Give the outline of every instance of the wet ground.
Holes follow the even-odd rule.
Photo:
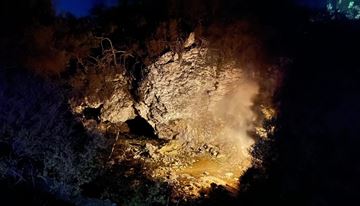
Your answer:
[[[113,153],[110,158],[110,163],[114,165],[121,163],[123,161],[140,161],[143,166],[141,174],[157,182],[165,182],[172,188],[171,197],[176,199],[185,197],[188,198],[197,198],[201,192],[210,188],[212,184],[221,185],[232,193],[236,194],[239,183],[239,178],[246,169],[251,166],[251,156],[239,158],[238,150],[232,150],[228,148],[221,148],[218,146],[204,143],[197,146],[191,146],[187,143],[176,140],[161,143],[155,140],[136,138],[132,139],[126,138],[120,138],[115,145]]]

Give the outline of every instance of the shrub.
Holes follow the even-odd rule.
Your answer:
[[[0,143],[8,148],[8,152],[4,153],[0,155],[0,178],[13,178],[15,182],[27,182],[65,198],[79,194],[80,186],[95,177],[101,170],[102,165],[100,151],[106,147],[106,142],[103,137],[99,134],[88,132],[78,123],[69,110],[67,103],[62,91],[54,84],[35,77],[29,74],[11,74],[8,72],[0,72]]]

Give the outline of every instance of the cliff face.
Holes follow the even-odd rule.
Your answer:
[[[73,84],[77,91],[82,91],[71,100],[71,104],[74,111],[80,114],[87,108],[100,109],[99,119],[101,122],[122,123],[134,118],[137,114],[147,121],[154,129],[155,134],[161,139],[176,139],[196,145],[206,142],[210,143],[215,142],[220,143],[240,141],[242,145],[248,147],[253,141],[248,137],[247,132],[255,118],[251,109],[253,97],[257,94],[259,89],[256,83],[245,77],[243,70],[233,62],[224,63],[220,64],[211,59],[207,48],[194,46],[194,39],[191,34],[185,45],[184,50],[180,55],[172,52],[165,53],[153,64],[147,68],[147,74],[140,82],[136,92],[139,97],[139,101],[135,101],[130,94],[130,76],[120,69],[102,71],[86,75],[78,75]]]
[[[178,194],[197,195],[201,189],[209,187],[211,183],[226,185],[234,189],[238,186],[238,177],[252,165],[252,158],[249,151],[255,140],[248,133],[258,133],[258,137],[266,137],[268,129],[262,128],[262,120],[271,119],[273,114],[258,98],[262,96],[268,96],[260,89],[265,86],[253,77],[234,61],[219,61],[208,48],[195,45],[193,35],[189,36],[181,53],[168,52],[159,57],[153,64],[148,66],[142,79],[137,79],[120,66],[105,67],[101,70],[90,70],[84,74],[79,74],[72,80],[73,96],[70,101],[73,111],[81,117],[85,125],[91,129],[97,129],[106,133],[116,133],[117,137],[109,158],[113,164],[121,164],[124,160],[139,161],[148,168],[141,173],[155,180],[169,183]],[[97,112],[93,118],[86,118],[88,109]],[[137,84],[132,83],[137,80]]]
[[[156,62],[148,68],[149,72],[147,76],[140,85],[139,92],[141,101],[136,107],[140,115],[152,125],[160,138],[169,139],[179,139],[196,143],[205,141],[209,142],[214,141],[218,142],[227,135],[235,135],[228,133],[239,133],[237,135],[247,136],[246,131],[251,123],[253,116],[251,109],[252,101],[252,97],[256,95],[258,91],[257,83],[246,80],[241,69],[237,67],[234,63],[230,63],[219,66],[209,60],[208,50],[205,48],[192,48],[182,53],[181,58],[176,54],[170,52],[165,54]]]
[[[181,60],[178,55],[171,53],[167,53],[158,59],[159,60],[149,67],[149,71],[148,75],[139,88],[141,99],[141,104],[137,107],[141,115],[150,122],[158,133],[159,137],[169,139],[176,138],[187,139],[192,138],[188,136],[193,128],[191,128],[194,119],[198,119],[205,114],[209,106],[209,99],[211,92],[216,91],[217,77],[217,67],[205,64],[206,53],[206,49],[201,49],[195,48],[183,53]]]

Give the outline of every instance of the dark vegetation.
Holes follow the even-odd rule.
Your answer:
[[[360,43],[360,22],[340,17],[331,20],[323,11],[310,12],[294,6],[290,1],[267,1],[263,2],[219,0],[180,1],[174,0],[140,1],[134,4],[123,0],[117,8],[106,9],[99,7],[94,9],[93,16],[77,20],[73,16],[55,17],[49,0],[35,1],[1,1],[0,68],[0,199],[2,205],[9,201],[13,205],[24,203],[31,205],[66,205],[71,197],[82,193],[85,197],[98,197],[97,191],[91,191],[91,184],[112,184],[112,179],[100,178],[122,175],[121,170],[103,171],[103,156],[109,148],[108,140],[85,129],[71,113],[66,100],[67,88],[63,86],[63,81],[75,73],[86,69],[82,61],[89,55],[100,56],[97,37],[107,37],[111,39],[115,48],[124,52],[120,61],[135,80],[146,74],[145,67],[161,54],[170,50],[180,53],[182,44],[190,32],[196,31],[198,44],[205,44],[220,51],[220,59],[237,57],[241,63],[255,64],[254,68],[268,69],[267,65],[276,65],[282,76],[282,83],[274,97],[279,113],[275,122],[277,128],[270,140],[258,142],[253,151],[255,157],[262,160],[262,164],[250,168],[241,179],[241,188],[237,197],[230,196],[222,187],[214,186],[209,196],[201,198],[192,204],[215,205],[332,205],[343,205],[358,204],[360,179],[359,145],[360,65],[358,58]],[[110,189],[119,191],[119,195],[138,194],[139,204],[151,196],[149,191],[127,190],[127,181],[113,184]],[[84,115],[91,119],[98,120],[97,110],[88,110]],[[129,129],[135,131],[142,120],[138,120]],[[113,200],[126,205],[123,198]],[[150,127],[146,134],[153,134]],[[316,20],[310,21],[314,15]]]

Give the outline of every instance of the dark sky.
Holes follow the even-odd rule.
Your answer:
[[[328,1],[329,0],[294,0],[299,4],[304,5],[311,8],[318,8],[325,7],[325,6]]]
[[[119,1],[117,0],[53,0],[54,4],[57,14],[59,14],[68,12],[78,17],[85,16],[89,14],[89,11],[94,5],[99,4],[103,4],[107,6],[111,6],[115,5]]]
[[[103,4],[107,6],[112,6],[117,4],[118,0],[53,0],[57,13],[59,14],[67,12],[71,13],[76,16],[78,17],[85,16],[89,14],[89,11],[94,5],[99,4]],[[325,6],[328,1],[329,0],[295,0],[298,4],[304,5],[311,8],[318,8],[325,7]],[[356,1],[358,0],[353,0]]]

